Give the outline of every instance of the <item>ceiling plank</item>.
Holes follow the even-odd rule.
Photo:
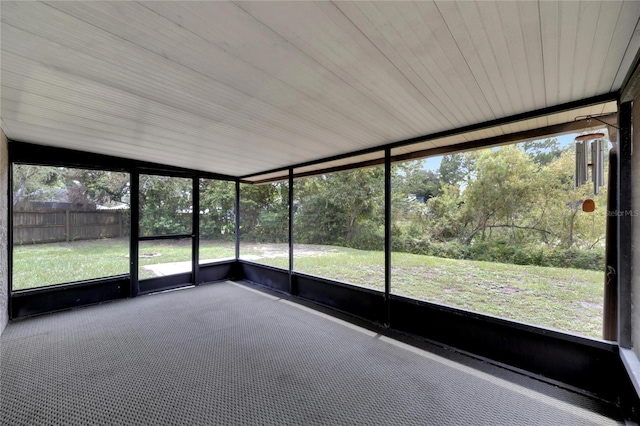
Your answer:
[[[546,99],[542,45],[542,39],[540,15],[540,3],[536,1],[521,1],[516,3],[518,8],[519,24],[521,30],[527,67],[527,76],[532,89],[532,97],[535,110],[549,105]]]
[[[575,51],[575,47],[577,43],[577,36],[580,6],[579,2],[558,2],[558,19],[559,23],[558,44],[559,42],[557,79],[558,83],[558,94],[557,103],[564,103],[571,99],[572,88],[574,79],[580,78],[578,74],[584,71],[574,67]]]
[[[559,98],[559,86],[560,38],[559,40],[560,29],[559,14],[560,2],[548,2],[539,2],[539,10],[541,30],[541,37],[543,61],[543,71],[546,106],[560,103]]]
[[[624,80],[627,76],[630,68],[634,66],[634,62],[640,49],[640,2],[632,1],[628,1],[624,3],[620,18],[617,24],[612,43],[607,55],[606,61],[614,64],[619,63],[615,77],[611,86],[611,90],[623,89]],[[608,82],[603,74],[603,81],[599,83],[605,86]]]
[[[603,5],[602,2],[595,2],[583,2],[579,4],[579,18],[576,39],[576,44],[574,49],[573,70],[573,77],[571,81],[571,90],[570,94],[571,98],[585,97],[585,90],[587,79],[587,75],[589,74],[592,55],[600,53],[604,56],[606,52],[597,52],[594,50],[597,31],[597,27]],[[601,61],[602,57],[597,59]]]
[[[511,114],[522,112],[527,110],[521,91],[515,69],[509,55],[510,55],[509,47],[507,43],[507,39],[509,35],[505,33],[499,11],[499,4],[495,2],[478,2],[477,5],[479,13],[480,19],[484,24],[487,29],[486,33],[490,43],[496,68],[498,68],[500,77],[504,85],[506,94],[509,98],[512,110]]]
[[[400,41],[399,35],[395,31],[395,29],[385,24],[386,19],[373,4],[354,2],[336,2],[337,6],[397,69],[408,83],[410,90],[422,96],[422,103],[435,123],[440,123],[439,127],[444,129],[449,126],[458,126],[463,123],[462,119],[463,115],[452,103],[448,96],[429,73],[419,75],[416,71],[399,51],[408,49]]]
[[[475,2],[461,2],[457,4],[459,17],[465,25],[453,25],[449,27],[453,36],[458,42],[458,46],[479,85],[493,112],[496,117],[508,115],[515,110],[507,91],[500,69],[496,60],[496,50],[491,42],[488,32],[497,30],[493,28],[488,28],[486,23],[481,17],[479,9],[480,5]],[[445,9],[440,9],[440,13],[446,13]]]
[[[596,26],[594,29],[595,36],[590,51],[590,56],[584,86],[581,90],[585,97],[593,96],[597,94],[610,91],[610,87],[602,87],[600,84],[603,78],[603,73],[607,75],[606,79],[610,81],[615,77],[615,72],[619,64],[612,63],[607,60],[613,41],[618,22],[621,18],[624,2],[607,2],[602,5]]]

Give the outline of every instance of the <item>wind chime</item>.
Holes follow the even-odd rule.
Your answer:
[[[593,191],[594,195],[600,194],[600,189],[604,184],[604,133],[598,132],[585,134],[575,137],[576,156],[575,169],[575,189],[589,182],[589,169],[591,172],[591,180],[593,184]],[[593,199],[588,199],[583,202],[582,207],[583,211],[592,213],[595,209],[595,203]]]

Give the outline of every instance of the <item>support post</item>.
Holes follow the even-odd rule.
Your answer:
[[[140,221],[139,208],[139,174],[136,169],[130,172],[130,187],[131,191],[130,196],[130,276],[130,297],[137,297],[139,292],[138,271],[139,237],[139,225]]]
[[[294,251],[293,214],[293,192],[294,188],[293,173],[293,168],[289,168],[288,173],[288,211],[289,249],[289,265],[288,269],[289,283],[289,294],[295,294],[293,278],[294,255]]]
[[[616,215],[618,226],[617,234],[618,254],[617,272],[618,294],[618,340],[620,347],[630,349],[632,345],[631,336],[631,277],[632,269],[631,260],[632,240],[631,223],[632,219],[631,178],[632,114],[631,102],[626,102],[619,105],[619,124],[620,128],[618,156],[618,173],[617,210]]]
[[[240,181],[236,179],[235,184],[235,228],[234,226],[235,232],[235,256],[237,262],[240,256],[240,193]]]
[[[391,152],[390,148],[385,148],[385,162],[384,179],[385,215],[384,219],[385,223],[385,248],[385,290],[384,294],[385,306],[385,325],[390,327],[391,321],[391,304],[390,300],[391,282],[391,251],[392,247],[391,222],[391,197]]]
[[[199,176],[192,177],[192,277],[194,285],[200,285],[199,272],[199,257],[200,213],[200,207]]]
[[[617,249],[617,218],[615,214],[617,207],[617,194],[618,190],[617,179],[618,156],[617,153],[617,142],[614,142],[609,154],[608,188],[607,199],[606,236],[605,263],[604,299],[603,306],[603,338],[606,340],[617,341],[618,337],[618,311],[617,258],[618,254]]]
[[[6,315],[6,320],[13,318],[12,313],[12,304],[11,300],[13,291],[12,285],[13,277],[13,263],[14,233],[13,224],[14,218],[13,189],[13,173],[14,163],[10,157],[6,159],[8,163],[7,174],[7,191],[5,195],[7,198],[7,248],[7,297],[6,301],[7,305],[7,312],[0,312],[0,315]],[[2,129],[0,130],[0,143],[6,143],[1,140],[4,136]],[[2,306],[1,301],[0,306]]]

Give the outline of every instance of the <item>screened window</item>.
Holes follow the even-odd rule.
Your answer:
[[[193,203],[193,182],[192,178],[186,178],[156,175],[139,175],[139,229],[140,237],[147,239],[138,242],[138,276],[139,280],[156,277],[172,275],[192,271],[193,239],[191,235],[192,229]]]
[[[380,290],[384,289],[384,167],[377,166],[296,179],[294,185],[294,267],[295,271]]]
[[[277,182],[259,185],[241,184],[240,193],[240,258],[254,262],[288,269],[289,261],[289,230],[288,182]]]
[[[13,164],[12,210],[13,230],[13,251],[12,290],[19,290],[106,277],[129,273],[130,197],[130,176],[126,173],[98,170],[18,164]]]
[[[139,222],[140,236],[152,236],[190,234],[192,229],[192,179],[176,177],[153,175],[140,175],[139,188],[140,224]]]
[[[567,138],[551,139],[395,164],[392,177],[392,293],[597,338],[602,338],[602,325],[606,207],[606,186],[595,196],[592,183],[574,188],[575,152],[574,135]],[[596,207],[594,212],[584,212],[581,207],[586,199],[594,199]]]
[[[149,278],[178,274],[192,271],[192,238],[182,238],[180,239],[141,241],[139,243],[139,279],[142,280]]]
[[[222,260],[235,259],[235,182],[206,179],[200,179],[199,183],[200,193],[200,210],[199,214],[200,230],[199,263],[204,264]]]

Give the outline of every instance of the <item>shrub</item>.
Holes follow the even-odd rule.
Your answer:
[[[364,225],[356,227],[350,240],[343,242],[348,247],[364,250],[383,250],[385,240],[384,233],[384,229],[376,230],[374,224],[365,223]]]
[[[605,255],[603,250],[594,249],[590,250],[551,248],[545,248],[534,245],[524,245],[514,246],[503,240],[478,241],[468,247],[456,241],[448,242],[434,242],[427,238],[396,237],[392,241],[392,251],[455,259],[463,259],[524,265],[548,266],[566,268],[571,268],[604,271]]]

